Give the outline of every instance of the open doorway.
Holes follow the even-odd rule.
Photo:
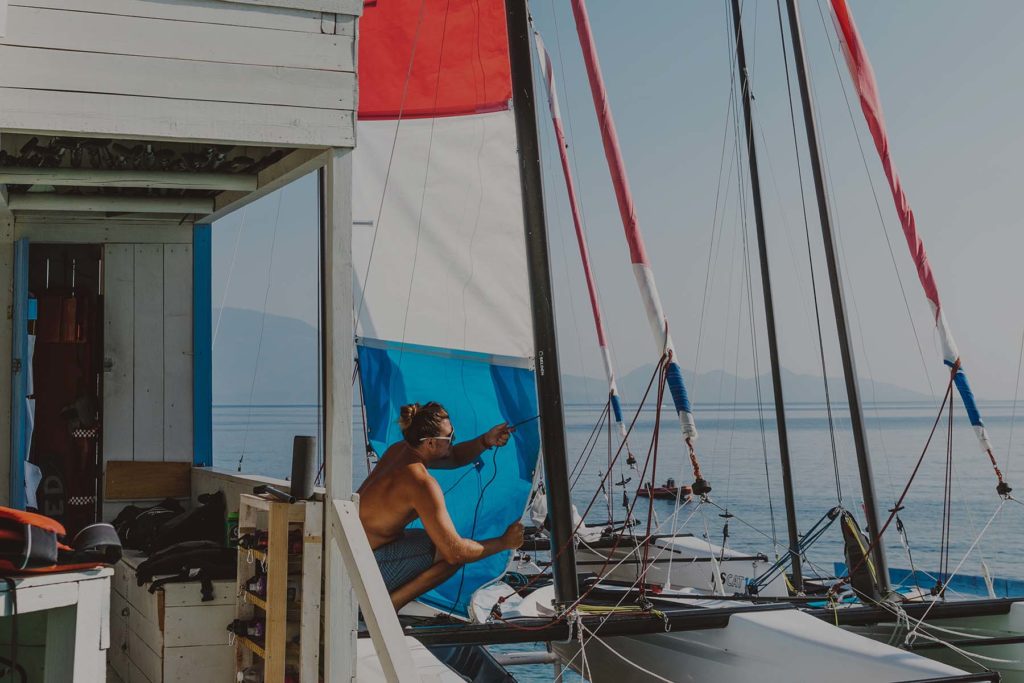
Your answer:
[[[70,534],[99,519],[102,467],[101,442],[103,319],[102,290],[102,249],[99,245],[32,244],[29,251],[28,285],[30,310],[35,309],[35,321],[29,316],[29,342],[32,373],[29,393],[32,430],[28,450],[29,471],[40,481],[35,490],[37,507],[40,512],[61,522]],[[29,479],[27,488],[30,506],[33,480]]]

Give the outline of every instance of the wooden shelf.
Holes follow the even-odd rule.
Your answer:
[[[268,558],[267,552],[261,550],[245,548],[241,546],[238,546],[238,551],[243,554],[247,556],[251,553],[255,560],[256,559],[262,562],[266,562]]]
[[[257,607],[258,607],[266,612],[267,608],[267,604],[265,600],[261,598],[247,590],[242,592],[246,601],[247,602]]]
[[[266,653],[263,647],[259,645],[254,641],[244,636],[236,636],[236,642],[261,658],[266,659]]]
[[[283,679],[287,660],[297,655],[301,681],[316,681],[319,670],[321,581],[323,518],[323,503],[316,501],[303,501],[293,504],[243,493],[240,498],[238,530],[240,535],[266,531],[267,547],[259,549],[238,547],[238,565],[236,617],[241,620],[258,619],[263,622],[265,635],[261,646],[249,639],[239,637],[236,652],[236,673],[251,665],[253,654],[263,659],[265,680],[278,682]],[[254,561],[261,563],[266,583],[265,598],[248,591],[246,584],[252,574]],[[299,553],[288,553],[291,545],[290,534],[300,523],[303,542]],[[298,601],[289,601],[289,576],[301,572]],[[299,643],[291,643],[296,634],[293,627],[289,638],[289,623],[298,625]]]

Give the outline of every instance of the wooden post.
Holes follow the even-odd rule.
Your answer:
[[[285,502],[272,502],[268,504],[267,524],[268,542],[266,575],[267,579],[264,645],[266,654],[265,663],[265,678],[269,681],[284,681],[286,658],[285,650],[287,621],[288,540],[289,503]]]
[[[0,312],[10,311],[13,303],[14,257],[14,224],[13,215],[8,211],[0,210]],[[0,315],[0,386],[9,387],[11,380],[11,368],[13,328],[12,320],[6,315]],[[11,443],[11,391],[0,391],[0,443],[7,444]],[[0,504],[10,506],[10,467],[0,467]]]
[[[333,149],[321,173],[321,338],[322,342],[324,446],[327,502],[350,500],[352,492],[352,390],[353,350],[351,222],[352,162],[350,149]],[[355,679],[356,659],[356,607],[351,581],[340,553],[337,525],[327,525],[325,543],[326,566],[325,585],[326,604],[325,625],[325,680],[341,683]]]

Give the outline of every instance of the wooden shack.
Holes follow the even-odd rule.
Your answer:
[[[326,341],[325,423],[329,494],[344,499],[351,491],[351,269],[351,167],[348,155],[354,145],[356,28],[363,0],[0,0],[0,191],[0,310],[0,354],[12,359],[0,365],[0,421],[0,442],[10,444],[8,464],[0,463],[0,502],[22,508],[29,502],[73,528],[110,516],[126,500],[151,497],[154,479],[124,463],[183,463],[192,481],[212,464],[210,334],[211,222],[297,178],[320,169],[324,273],[322,332]],[[343,680],[352,661],[354,607],[335,552],[328,552],[328,633],[334,633],[325,664],[328,680]]]

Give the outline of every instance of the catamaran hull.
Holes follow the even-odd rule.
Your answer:
[[[921,637],[914,640],[913,651],[917,654],[973,672],[983,670],[982,665],[1000,673],[1003,683],[1024,683],[1024,642],[1006,642],[1020,640],[1024,635],[1024,602],[1014,602],[1005,614],[992,614],[981,616],[962,616],[926,620],[930,628],[926,632],[965,651],[981,664],[976,664],[950,648]],[[842,626],[846,630],[882,642],[900,645],[904,643],[907,632],[906,628],[891,622],[860,626]]]
[[[786,610],[752,614],[735,614],[724,628],[629,637],[615,637],[585,643],[587,675],[593,683],[615,683],[666,680],[682,682],[712,681],[719,683],[758,681],[764,683],[820,680],[832,683],[854,683],[940,679],[964,674],[963,670],[828,625],[804,613]],[[582,673],[583,659],[578,654],[578,643],[553,643],[554,651],[575,670]]]
[[[647,584],[688,587],[714,594],[744,593],[748,582],[758,578],[771,566],[764,556],[753,556],[726,549],[691,536],[681,535],[657,539],[647,555],[654,560],[645,577]],[[604,567],[603,578],[631,583],[638,579],[643,559],[642,553],[634,550],[633,543],[628,539],[624,539],[614,550],[607,548],[592,549],[582,544],[577,550],[577,567],[582,571],[599,573]],[[789,595],[781,572],[774,580],[761,588],[760,595],[767,597],[781,597]]]

